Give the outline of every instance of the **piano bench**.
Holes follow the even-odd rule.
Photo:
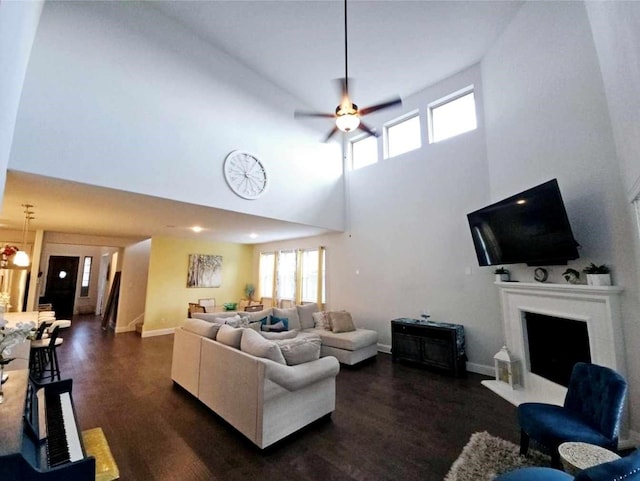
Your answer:
[[[90,429],[82,432],[83,443],[88,456],[93,456],[96,461],[96,481],[113,481],[119,479],[119,471],[101,427],[97,428]]]

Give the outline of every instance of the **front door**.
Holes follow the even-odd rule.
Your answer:
[[[74,311],[74,305],[76,293],[77,274],[79,263],[79,257],[59,256],[50,256],[46,285],[46,302],[51,303],[58,319],[71,319]]]

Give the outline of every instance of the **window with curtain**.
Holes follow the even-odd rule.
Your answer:
[[[276,274],[277,284],[277,298],[287,300],[295,300],[296,296],[296,273],[297,275],[296,251],[279,251]]]
[[[325,303],[324,274],[324,249],[313,249],[309,250],[302,250],[300,254],[301,260],[301,302],[318,302],[319,298],[321,303]]]
[[[271,252],[271,253],[260,253],[259,270],[259,293],[260,297],[273,298],[274,296],[274,284],[275,262],[275,253]]]
[[[290,250],[260,254],[259,269],[259,277],[260,281],[259,292],[261,297],[272,298],[276,301],[290,301],[295,304],[313,302],[325,303],[325,247],[310,249]]]

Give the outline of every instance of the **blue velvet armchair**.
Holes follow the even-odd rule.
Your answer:
[[[550,450],[554,466],[558,466],[559,462],[557,448],[561,443],[570,441],[591,443],[612,450],[617,450],[620,423],[628,385],[622,376],[610,368],[588,363],[576,363],[572,371],[567,392],[563,406],[540,403],[523,403],[518,407],[517,412],[521,433],[520,453],[526,455],[529,445],[529,440],[533,439]]]
[[[627,456],[617,460],[602,464],[580,471],[575,478],[564,472],[556,469],[539,467],[525,468],[521,468],[504,474],[497,477],[494,481],[640,481],[640,450],[636,450],[635,452]]]

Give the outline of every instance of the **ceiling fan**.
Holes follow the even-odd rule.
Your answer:
[[[347,0],[344,0],[344,21],[345,71],[345,76],[341,79],[336,79],[341,96],[341,102],[336,108],[334,113],[299,111],[294,112],[294,118],[307,118],[312,117],[331,118],[335,120],[335,125],[325,138],[325,142],[339,131],[347,133],[359,128],[370,135],[377,136],[379,135],[361,121],[361,117],[380,110],[402,104],[401,98],[397,96],[384,102],[360,109],[351,100],[349,93],[348,60],[347,10]]]

